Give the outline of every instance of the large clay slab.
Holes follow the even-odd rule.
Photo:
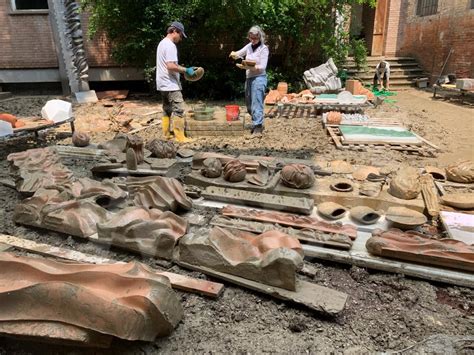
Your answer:
[[[219,227],[215,227],[210,230],[202,230],[195,234],[188,234],[181,239],[178,247],[177,260],[189,264],[207,267],[217,271],[235,275],[270,285],[292,290],[296,289],[296,272],[303,267],[302,249],[298,240],[275,230],[256,235],[235,230],[230,230]]]

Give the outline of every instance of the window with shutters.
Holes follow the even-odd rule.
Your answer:
[[[48,1],[46,0],[11,0],[11,6],[13,11],[41,11],[48,10]]]
[[[438,12],[438,0],[418,0],[417,5],[416,14],[419,16],[427,16],[435,14]]]

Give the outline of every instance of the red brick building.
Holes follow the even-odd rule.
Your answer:
[[[459,76],[466,77],[474,77],[474,0],[378,0],[376,8],[372,9],[367,6],[354,6],[351,21],[351,32],[365,38],[370,55],[375,56],[396,57],[414,57],[420,64],[426,73],[430,73],[433,82],[439,75],[446,61],[446,66],[443,73],[455,73]]]
[[[378,0],[376,9],[365,6],[355,6],[352,11],[351,24],[351,32],[365,38],[370,55],[392,57],[413,57],[417,59],[424,71],[431,74],[433,82],[441,71],[444,63],[448,57],[444,73],[455,73],[461,76],[474,77],[474,0]],[[45,82],[59,82],[58,61],[47,9],[47,0],[0,0],[0,83]],[[121,68],[111,60],[110,51],[111,45],[103,35],[91,41],[86,38],[86,47],[91,81],[126,80],[139,80],[143,77],[140,72],[131,68]],[[83,16],[83,28],[87,29],[87,16]]]

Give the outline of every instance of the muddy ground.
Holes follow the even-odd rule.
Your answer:
[[[471,289],[427,282],[397,275],[313,260],[306,261],[316,268],[315,277],[300,276],[306,280],[348,293],[350,297],[346,310],[337,318],[330,318],[227,284],[223,296],[216,300],[178,291],[185,311],[185,318],[172,335],[152,344],[115,341],[111,349],[97,353],[188,353],[192,352],[225,353],[260,353],[264,352],[295,353],[338,352],[355,353],[404,350],[403,353],[472,353],[474,349],[474,293]],[[451,102],[433,101],[429,93],[412,90],[399,93],[395,98],[398,102],[368,111],[371,115],[397,117],[416,132],[442,149],[437,157],[422,157],[393,151],[373,152],[349,152],[337,150],[323,130],[320,121],[315,119],[267,119],[264,135],[257,138],[248,134],[238,138],[203,138],[185,146],[196,150],[292,157],[308,159],[343,159],[356,164],[397,165],[403,162],[420,167],[426,164],[443,166],[458,159],[474,159],[474,139],[473,108]],[[103,103],[75,107],[76,129],[90,132],[95,143],[111,138],[117,130],[137,129],[159,121],[161,107],[155,98],[133,96],[123,102],[114,102],[112,107],[104,107]],[[154,260],[99,246],[57,233],[15,225],[12,221],[13,209],[20,198],[15,191],[0,184],[0,232],[101,256],[123,260],[138,259],[157,268],[163,267]],[[0,179],[9,178],[6,156],[10,153],[35,147],[70,142],[65,128],[41,135],[40,139],[22,138],[0,143]],[[57,353],[92,353],[91,350],[45,345],[0,338],[0,354]],[[0,101],[0,112],[5,111],[21,116],[36,116],[49,97],[17,97],[7,101]],[[91,176],[89,169],[94,163],[71,159],[63,162],[79,176]],[[159,137],[161,129],[158,125],[139,132],[146,139]],[[205,275],[169,265],[171,271],[206,279]],[[131,126],[123,127],[121,122],[132,119]]]

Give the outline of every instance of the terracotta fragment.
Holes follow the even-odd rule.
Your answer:
[[[340,234],[349,236],[352,239],[356,239],[357,235],[357,229],[352,225],[342,225],[328,223],[309,216],[301,216],[293,214],[281,212],[253,210],[241,208],[233,206],[226,206],[221,210],[221,214],[227,216],[249,220],[273,223],[285,226],[289,226],[301,229],[305,229],[306,228],[316,230],[323,232]]]
[[[352,174],[352,175],[355,180],[362,181],[366,180],[369,174],[373,174],[378,175],[380,174],[380,170],[378,168],[371,166],[361,166],[358,168]]]
[[[351,218],[352,218],[358,222],[367,225],[374,224],[379,220],[381,216],[380,212],[376,211],[369,207],[365,206],[356,206],[358,207],[351,208],[350,213]]]
[[[326,117],[326,121],[328,125],[338,125],[340,124],[342,120],[342,116],[341,112],[335,111],[331,111],[329,112],[328,112]]]
[[[192,200],[187,197],[183,186],[179,181],[173,178],[158,177],[148,178],[137,178],[129,177],[127,180],[127,187],[131,195],[136,206],[148,208],[155,208],[164,211],[169,210],[175,212],[179,209],[188,210],[192,209]]]
[[[98,145],[99,149],[103,149],[108,150],[112,152],[116,152],[123,153],[126,151],[127,143],[127,135],[123,133],[118,133],[112,140],[102,143]]]
[[[297,189],[304,189],[309,188],[313,186],[315,182],[315,178],[314,173],[310,167],[306,165],[302,164],[289,164],[284,166],[280,174],[281,180],[283,184],[289,187]]]
[[[162,212],[158,210],[135,207],[131,207],[122,210],[105,222],[97,225],[99,241],[138,252],[144,255],[172,260],[173,250],[179,239],[186,233],[188,226],[187,221],[171,212]]]
[[[54,149],[46,148],[38,148],[8,155],[7,160],[9,161],[11,173],[15,180],[16,189],[20,192],[28,194],[32,194],[42,187],[53,186],[60,185],[72,181],[73,177],[73,173],[67,168],[60,163],[60,157]]]
[[[453,239],[432,239],[414,231],[404,232],[396,229],[392,229],[386,232],[380,230],[376,230],[372,233],[372,237],[368,239],[366,246],[368,251],[373,254],[403,260],[451,268],[454,268],[474,272],[474,247]]]
[[[342,218],[346,214],[347,210],[345,207],[339,204],[332,202],[325,202],[318,205],[317,208],[318,213],[324,217],[325,217],[332,220],[336,220]]]
[[[446,175],[448,180],[450,181],[462,183],[474,183],[474,162],[469,160],[463,160],[465,161],[460,161],[446,168]]]
[[[223,165],[229,161],[236,159],[234,157],[221,154],[217,153],[207,152],[197,152],[197,153],[193,155],[192,165],[192,169],[196,169],[199,170],[203,168],[203,163],[206,159],[211,158],[215,158],[220,160]]]
[[[128,135],[127,138],[126,148],[127,150],[127,156],[128,154],[128,149],[132,148],[135,153],[136,160],[138,165],[144,162],[144,144],[143,140],[140,136],[134,135]]]
[[[378,182],[372,182],[366,181],[362,183],[361,183],[359,187],[359,194],[365,196],[375,197],[379,195],[382,187],[382,184]]]
[[[231,182],[240,182],[244,180],[245,180],[246,174],[246,169],[245,165],[240,162],[239,160],[235,159],[228,162],[224,165],[223,174],[224,172],[224,180]]]
[[[256,171],[256,175],[253,176],[248,179],[248,182],[254,185],[261,186],[266,186],[271,176],[271,172],[266,162],[259,161],[258,164],[259,164]]]
[[[461,209],[474,209],[474,193],[450,193],[452,194],[447,194],[443,195],[442,199],[444,204],[450,206]]]
[[[90,136],[84,132],[75,131],[72,136],[72,142],[74,146],[79,147],[85,147],[89,145],[90,141]]]
[[[353,172],[353,168],[351,164],[345,161],[341,160],[335,160],[330,162],[330,167],[332,172],[336,174],[350,174]]]
[[[136,155],[135,151],[131,148],[127,148],[126,153],[126,165],[128,170],[137,170],[138,166],[137,156]]]
[[[72,331],[71,341],[77,341],[77,336],[81,330],[93,338],[102,335],[133,341],[154,341],[156,337],[169,335],[183,317],[183,311],[177,296],[172,290],[168,278],[155,274],[145,266],[138,263],[99,265],[62,263],[55,261],[25,257],[20,257],[1,252],[0,257],[0,313],[0,325],[4,324],[2,331],[7,333],[37,336],[42,336],[47,328],[53,330],[48,336],[50,340],[54,339],[60,325],[63,330],[59,335],[58,340],[68,339],[68,331]],[[24,330],[31,330],[32,321],[38,325],[31,334]],[[9,327],[13,321],[15,324],[14,328]]]
[[[270,231],[258,235],[234,230],[233,231],[215,226],[209,233],[195,234],[187,234],[179,242],[179,261],[187,263],[211,268],[215,270],[239,276],[274,286],[292,290],[296,290],[296,272],[303,267],[303,253],[299,241],[278,231]]]
[[[164,158],[168,159],[172,159],[176,158],[177,150],[177,146],[171,141],[167,141],[158,139],[154,139],[146,144],[146,149],[151,151],[153,157],[164,159]]]
[[[421,191],[421,186],[419,180],[419,175],[418,170],[414,168],[409,166],[404,166],[399,169],[394,177],[391,179],[390,184],[389,193],[397,198],[409,200],[410,199],[414,199],[418,196]]]
[[[203,161],[203,167],[201,170],[201,174],[206,177],[211,178],[216,178],[221,176],[222,174],[223,168],[222,164],[220,160],[216,158],[208,158]]]
[[[444,169],[439,168],[432,166],[426,166],[425,168],[425,172],[431,175],[432,175],[433,179],[437,181],[445,181],[446,179],[446,174]]]
[[[429,174],[425,174],[420,177],[420,181],[422,194],[428,214],[433,217],[437,217],[439,214],[439,203],[435,185],[434,183],[433,176]]]
[[[387,220],[392,222],[401,227],[407,227],[409,228],[418,226],[423,224],[427,222],[427,218],[422,213],[403,207],[390,207],[387,211],[385,216]]]

